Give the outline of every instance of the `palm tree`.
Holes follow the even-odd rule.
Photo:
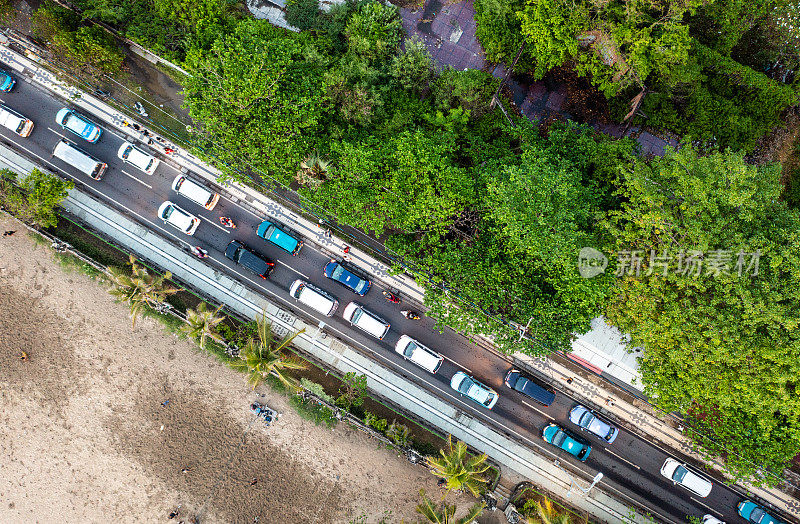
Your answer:
[[[445,479],[447,490],[467,490],[475,496],[479,496],[487,481],[483,475],[491,467],[487,462],[487,455],[469,455],[466,444],[460,441],[453,444],[451,435],[448,435],[448,453],[440,449],[440,457],[426,457],[432,473],[437,476]]]
[[[426,522],[436,524],[467,524],[472,522],[482,514],[485,506],[485,502],[480,502],[472,506],[468,511],[466,515],[458,519],[455,519],[456,505],[448,505],[443,499],[438,505],[428,497],[427,498],[424,489],[419,491],[423,501],[416,507],[416,511],[426,518]]]
[[[330,166],[331,162],[322,158],[315,150],[313,153],[303,160],[300,164],[300,168],[297,173],[295,178],[300,184],[304,184],[313,189],[319,187],[323,182]]]
[[[136,258],[132,254],[129,261],[132,271],[130,276],[120,268],[108,267],[112,280],[111,287],[108,292],[117,298],[117,302],[127,302],[131,307],[132,326],[135,327],[136,319],[147,304],[153,305],[164,302],[167,296],[177,293],[178,289],[166,285],[165,281],[171,278],[172,274],[168,271],[161,276],[149,274],[145,267],[137,264]]]
[[[297,388],[296,382],[284,373],[288,370],[298,370],[303,369],[307,366],[299,359],[295,357],[288,357],[282,352],[291,342],[294,338],[305,330],[299,331],[281,341],[277,339],[266,319],[266,313],[257,318],[257,339],[250,337],[240,352],[240,359],[230,363],[230,367],[248,374],[248,382],[254,389],[269,375],[275,376],[282,383],[291,389]]]
[[[206,343],[209,338],[218,342],[223,342],[222,338],[215,330],[216,326],[224,320],[225,316],[220,316],[219,313],[224,305],[220,305],[216,310],[211,311],[207,310],[206,303],[202,302],[196,310],[190,309],[186,311],[186,324],[179,329],[191,338],[198,339],[200,348],[205,349]]]
[[[536,501],[533,505],[526,504],[525,507],[526,512],[532,510],[536,513],[527,515],[532,518],[532,524],[569,524],[572,522],[571,515],[566,511],[555,507],[552,501],[545,497],[542,501]]]

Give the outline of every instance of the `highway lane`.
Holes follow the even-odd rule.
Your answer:
[[[2,128],[0,136],[79,183],[96,196],[110,203],[150,229],[154,229],[184,248],[197,244],[210,251],[210,267],[228,272],[263,292],[279,305],[325,323],[327,332],[360,349],[443,398],[480,422],[488,424],[537,449],[576,476],[576,469],[584,472],[583,481],[601,470],[605,476],[599,485],[622,499],[645,504],[664,519],[685,523],[685,516],[712,513],[731,522],[743,522],[734,512],[741,495],[716,481],[710,497],[699,500],[683,489],[673,486],[658,473],[661,465],[670,454],[623,429],[615,443],[606,450],[598,439],[588,438],[594,449],[584,465],[541,440],[541,429],[553,420],[570,430],[576,430],[567,420],[568,410],[578,402],[558,392],[554,405],[546,408],[506,388],[501,382],[511,363],[493,353],[475,346],[448,328],[442,333],[433,330],[433,320],[411,321],[398,314],[401,307],[384,301],[377,286],[362,298],[324,277],[321,269],[330,257],[307,244],[296,258],[283,252],[256,236],[255,229],[262,218],[222,197],[216,209],[210,212],[176,194],[170,186],[178,171],[164,161],[152,177],[119,160],[116,153],[123,140],[122,135],[105,127],[103,136],[97,144],[91,144],[61,129],[54,121],[55,112],[66,105],[19,78],[14,92],[0,94],[0,101],[34,120],[35,128],[30,138],[23,139]],[[108,164],[109,168],[103,180],[96,182],[51,156],[52,149],[62,136]],[[308,310],[289,297],[287,287],[296,277],[308,280],[340,299],[340,306],[336,316],[329,318]],[[401,333],[407,333],[448,358],[437,375],[432,375],[405,361],[392,350]],[[500,392],[500,400],[491,412],[457,395],[449,386],[449,378],[461,368]],[[276,262],[275,270],[268,280],[261,279],[226,259],[222,254],[228,242],[235,238]],[[379,341],[352,327],[340,316],[344,306],[353,299],[389,321],[393,327],[384,341]],[[193,238],[163,223],[155,216],[158,205],[169,199],[203,220]],[[220,215],[231,216],[239,226],[234,231],[219,227],[217,220]],[[291,216],[281,216],[280,221],[291,227]]]

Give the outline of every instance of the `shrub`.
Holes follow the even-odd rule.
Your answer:
[[[411,441],[410,437],[411,433],[410,429],[405,425],[397,423],[394,419],[386,431],[386,436],[397,445],[403,448],[407,447]]]
[[[391,64],[390,71],[391,76],[405,89],[421,92],[425,89],[432,78],[434,73],[432,59],[426,48],[424,43],[416,34],[414,37],[405,41],[405,51],[394,58]]]
[[[370,60],[383,61],[397,53],[402,37],[402,26],[398,10],[395,6],[382,4],[376,1],[363,4],[350,18],[345,30],[350,50],[358,55]]]
[[[290,24],[296,27],[302,31],[308,30],[314,28],[317,23],[317,19],[320,14],[319,4],[318,0],[291,0],[286,4],[285,15],[286,21]]]
[[[368,426],[372,427],[378,431],[382,432],[386,430],[388,423],[386,419],[382,419],[373,413],[367,411],[365,414],[365,422]]]

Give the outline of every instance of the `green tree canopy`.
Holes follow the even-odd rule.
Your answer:
[[[757,477],[760,469],[777,474],[800,449],[800,401],[798,381],[800,374],[800,340],[797,329],[800,318],[800,218],[780,200],[779,167],[746,165],[742,154],[729,151],[702,157],[688,145],[651,163],[638,162],[626,175],[621,189],[626,202],[605,225],[617,239],[618,273],[625,273],[606,311],[609,320],[631,335],[631,343],[646,348],[641,363],[645,392],[667,411],[677,411],[688,416],[696,443],[709,454],[724,456],[729,470],[738,477]],[[637,257],[643,258],[641,275],[627,274]]]
[[[193,75],[185,81],[186,104],[193,118],[201,123],[207,149],[234,170],[242,170],[252,165],[287,183],[295,172],[297,164],[313,142],[321,115],[320,75],[315,65],[303,60],[303,53],[313,46],[307,34],[299,35],[281,30],[264,21],[250,19],[241,21],[232,34],[223,34],[214,43],[209,51],[193,50],[187,58],[187,67]]]
[[[73,188],[73,183],[42,171],[35,169],[20,182],[15,172],[5,169],[0,171],[0,204],[20,219],[43,228],[56,226],[58,219],[56,208],[67,195],[69,190]]]

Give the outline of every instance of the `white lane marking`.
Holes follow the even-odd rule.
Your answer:
[[[471,375],[474,373],[468,368],[450,358],[445,355],[442,355],[444,358],[452,363],[456,366],[466,371]]]
[[[521,403],[536,411],[547,418],[551,420],[555,420],[555,418],[548,414],[542,411],[536,407],[527,402],[523,400],[520,400]]]
[[[115,130],[111,129],[108,129],[105,131],[119,138],[124,141],[129,142],[129,139],[126,137],[128,136],[123,136],[117,133]]]
[[[200,215],[199,217],[204,220],[208,222],[210,224],[216,227],[221,230],[227,234],[231,234],[231,230],[222,226],[217,223],[216,223],[210,219]]]
[[[124,170],[120,170],[122,173],[136,181],[149,188],[150,189],[152,189],[152,186],[148,184],[134,176],[128,173]]]
[[[279,260],[276,260],[276,262],[284,266],[294,272],[298,274],[308,280],[310,280],[310,277],[298,271],[292,267],[285,263]]]
[[[690,497],[690,499],[704,507],[710,511],[720,516],[721,517],[723,517],[723,514],[714,509],[693,497]]]
[[[60,136],[65,139],[67,138],[65,135],[60,132],[55,130],[48,126],[47,129],[57,135]]]
[[[604,450],[608,453],[629,464],[637,469],[641,469],[641,467],[633,463],[619,455],[613,452],[606,448]]]

